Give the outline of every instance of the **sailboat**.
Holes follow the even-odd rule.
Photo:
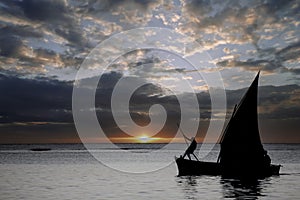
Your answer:
[[[187,175],[219,175],[232,177],[237,176],[262,177],[266,177],[274,175],[279,175],[281,165],[277,165],[271,164],[271,160],[264,148],[261,142],[258,125],[257,108],[257,97],[259,76],[260,72],[259,71],[251,85],[246,92],[238,105],[236,105],[231,117],[224,130],[219,142],[220,144],[220,150],[217,162],[208,162],[186,159],[181,156],[175,160],[178,168],[178,176]]]

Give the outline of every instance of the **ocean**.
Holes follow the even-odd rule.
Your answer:
[[[162,146],[158,144],[123,144],[116,148],[112,148],[106,144],[94,144],[89,148],[93,154],[99,155],[98,160],[80,144],[31,144],[25,145],[0,145],[0,200],[13,199],[48,200],[53,199],[57,200],[76,199],[164,199],[278,199],[300,199],[300,144],[264,144],[265,149],[267,149],[273,163],[282,165],[280,175],[253,181],[243,181],[236,179],[225,179],[219,176],[188,176],[178,177],[174,156],[179,156],[186,144],[176,144],[162,152],[158,151]],[[219,150],[219,146],[215,146],[204,159],[208,161],[216,161]],[[32,151],[32,149],[41,149],[43,147],[49,151]]]

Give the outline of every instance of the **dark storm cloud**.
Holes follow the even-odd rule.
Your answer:
[[[299,5],[295,4],[295,3],[299,2],[296,0],[266,0],[268,1],[264,1],[263,7],[264,5],[268,11],[268,14],[277,14],[275,13],[281,10],[287,9],[291,9],[291,12],[287,13],[288,15],[292,15],[296,14],[299,10],[300,9]],[[290,7],[293,5],[297,5],[292,8]]]
[[[48,21],[52,22],[53,21],[67,20],[68,22],[69,18],[66,15],[67,9],[65,4],[64,1],[58,0],[28,0],[24,1],[20,1],[15,3],[23,10],[25,16],[32,20]]]
[[[0,29],[0,55],[2,56],[1,61],[5,64],[14,64],[11,66],[17,66],[20,73],[29,73],[31,67],[36,68],[31,72],[44,73],[44,65],[62,67],[69,66],[76,67],[82,62],[82,58],[78,57],[77,54],[85,52],[85,48],[87,48],[87,41],[80,26],[80,20],[74,15],[76,14],[72,8],[73,7],[68,7],[65,1],[53,0],[49,1],[41,0],[29,0],[27,1],[6,1],[2,2],[4,6],[0,7],[1,15],[6,16],[12,20],[5,20],[1,22]],[[50,45],[63,45],[62,37],[65,41],[65,51],[58,51]],[[31,45],[39,44],[40,42],[44,43],[43,47],[32,47]],[[52,43],[48,45],[48,41]]]
[[[58,35],[68,40],[72,44],[80,45],[84,45],[85,39],[82,34],[82,30],[81,30],[77,21],[76,20],[72,9],[66,5],[64,1],[58,0],[29,0],[25,1],[17,2],[17,4],[23,12],[26,17],[31,20],[35,21],[39,21],[44,22],[48,29],[54,31]]]
[[[99,82],[99,89],[108,89],[112,90],[117,82],[118,82],[119,79],[123,76],[122,73],[111,71],[113,72],[103,74],[100,79]]]
[[[73,121],[71,108],[72,94],[72,83],[57,81],[48,78],[30,79],[26,79],[15,76],[0,75],[0,92],[2,95],[0,99],[0,120],[1,124],[0,128],[1,132],[5,131],[7,132],[20,131],[26,135],[26,131],[34,131],[36,133],[40,130],[47,133],[47,137],[51,139],[51,130],[59,131],[62,135],[57,138],[66,138],[73,131],[75,131]],[[164,106],[167,112],[168,117],[164,128],[156,135],[162,137],[173,137],[177,131],[175,124],[180,121],[180,107],[177,98],[173,95],[165,95],[163,89],[151,84],[146,84],[138,89],[131,98],[130,103],[130,113],[133,120],[140,125],[145,125],[150,123],[148,113],[152,104],[160,104]],[[266,86],[260,87],[259,94],[259,103],[260,119],[264,119],[282,121],[282,119],[300,119],[299,113],[300,91],[300,87],[296,85],[275,87],[273,86]],[[115,72],[110,72],[101,77],[96,94],[96,110],[99,122],[104,131],[108,136],[113,137],[121,136],[128,137],[128,135],[122,132],[115,123],[111,111],[111,107],[110,103],[112,91],[115,85],[122,76],[122,74]],[[200,134],[205,134],[208,125],[206,121],[210,119],[210,98],[207,92],[197,93],[200,109]],[[238,103],[246,89],[227,91],[228,115],[230,116],[234,104]],[[184,93],[184,98],[190,98],[188,93]],[[16,138],[22,137],[16,133]],[[4,137],[9,141],[9,136]],[[62,132],[67,131],[66,135]],[[56,137],[57,133],[52,135]]]
[[[279,87],[273,86],[269,86],[263,87],[260,91],[260,104],[262,117],[268,119],[286,119],[284,120],[293,119],[300,119],[300,114],[299,110],[300,106],[300,93],[299,86],[295,85],[291,85],[287,86],[283,86]]]
[[[15,76],[11,76],[0,74],[0,93],[5,95],[0,99],[1,115],[0,121],[4,123],[15,122],[45,122],[72,122],[71,104],[72,98],[72,82],[64,82],[46,78],[26,79]],[[96,106],[106,111],[110,111],[110,98],[115,85],[122,76],[122,74],[115,72],[111,72],[102,76],[99,82],[96,94]],[[155,93],[162,92],[161,89],[151,84],[142,86],[139,90],[137,90],[132,98],[133,112],[138,112],[138,108],[144,108],[146,111],[150,106],[152,101],[169,103],[171,105],[175,102],[170,100],[173,97],[166,97],[163,99],[157,96],[148,97]],[[136,104],[138,107],[134,108]]]
[[[22,37],[34,37],[38,38],[42,37],[42,34],[33,29],[29,26],[26,25],[22,26],[17,26],[19,25],[14,26],[0,25],[0,55],[6,57],[11,57],[18,58],[23,55],[22,49],[24,45],[24,42],[22,41]]]
[[[27,37],[40,38],[44,35],[42,33],[38,32],[38,30],[33,29],[28,25],[19,25],[9,26],[1,25],[0,34],[2,37],[6,35],[13,35],[21,37]]]
[[[119,6],[121,3],[128,2],[133,2],[141,5],[147,7],[147,5],[151,3],[153,1],[149,0],[114,0],[88,0],[89,10],[94,11],[106,11],[111,9],[111,8]]]
[[[34,49],[33,52],[36,56],[32,58],[27,58],[28,61],[33,65],[37,63],[44,65],[48,64],[49,62],[53,63],[54,66],[62,68],[66,66],[78,66],[82,63],[83,59],[79,57],[74,56],[70,54],[60,54],[55,51],[49,49],[39,48],[38,49]]]
[[[73,122],[71,107],[72,97],[72,82],[64,82],[46,78],[26,79],[16,76],[10,76],[1,74],[0,77],[0,93],[5,94],[0,100],[0,119],[1,125],[0,129],[4,131],[23,130],[24,132],[34,130],[36,133],[40,126],[41,131],[45,131],[45,126],[50,127],[53,125],[58,130],[61,125],[61,131],[65,130],[64,127],[68,127],[69,131],[74,129],[70,127]],[[175,96],[165,96],[162,89],[152,84],[146,84],[138,89],[131,98],[130,105],[130,113],[134,121],[140,125],[146,125],[149,121],[148,111],[152,104],[160,104],[164,106],[168,113],[167,123],[159,134],[164,134],[168,131],[171,135],[176,133],[176,122],[180,121],[180,108],[177,100]],[[117,82],[123,75],[114,71],[103,75],[99,82],[96,94],[96,110],[100,124],[104,131],[110,136],[128,136],[120,130],[115,123],[111,111],[111,95],[114,87]],[[53,129],[49,127],[47,132]],[[206,102],[202,101],[205,106]],[[184,94],[188,98],[188,94]],[[89,88],[84,89],[89,90]]]
[[[259,104],[259,115],[261,119],[285,120],[290,119],[300,119],[300,114],[299,110],[300,106],[300,87],[297,85],[288,85],[284,86],[265,86],[259,87],[259,92],[258,96]],[[234,106],[234,105],[238,103],[242,96],[246,91],[245,87],[244,89],[230,90],[226,91],[227,97],[227,105],[229,109],[229,112],[231,112]]]
[[[68,82],[62,82],[44,78],[38,80],[20,78],[15,76],[9,76],[1,75],[0,80],[0,92],[5,95],[0,99],[1,111],[1,122],[28,122],[37,121],[60,122],[72,122],[71,109],[71,105],[72,83]],[[273,86],[266,86],[260,87],[259,94],[260,107],[263,108],[260,113],[267,118],[285,118],[289,116],[294,117],[299,115],[297,111],[293,112],[291,108],[299,106],[296,99],[300,91],[299,86],[295,85],[277,87]],[[178,102],[175,96],[171,95],[164,95],[163,89],[151,84],[146,84],[138,89],[133,95],[131,99],[131,111],[134,115],[138,113],[147,115],[150,106],[156,103],[164,105],[172,113],[176,115],[180,115],[180,110]],[[96,95],[96,108],[100,108],[105,112],[110,112],[110,100],[113,88],[122,75],[116,72],[103,75],[100,80]],[[200,107],[203,112],[201,118],[208,118],[211,116],[204,113],[210,113],[210,98],[208,92],[202,92],[197,95]],[[245,89],[227,90],[227,99],[228,107],[231,108],[237,103],[245,91]],[[189,98],[189,93],[184,93],[185,98]]]
[[[9,35],[3,36],[5,37],[0,36],[0,54],[1,56],[10,57],[18,57],[20,54],[21,48],[23,45],[22,41],[18,38],[14,36]]]
[[[32,48],[26,44],[28,38],[42,39],[44,35],[40,30],[33,29],[30,25],[7,25],[3,24],[5,25],[0,25],[0,51],[1,61],[5,64],[13,62],[9,59],[12,58],[17,59],[19,62],[15,65],[23,66],[30,70],[31,67],[35,68],[37,71],[42,70],[44,65],[52,65],[61,67],[68,66],[77,66],[82,62],[82,58],[75,57],[74,55],[67,53],[59,53],[53,50],[45,48]],[[75,35],[71,40],[76,40],[76,32]],[[70,31],[68,35],[72,35],[74,32]]]
[[[210,0],[190,0],[192,1],[187,1],[187,6],[189,6],[189,9],[197,9],[197,10],[193,10],[196,12],[198,10],[199,11],[201,12],[199,13],[207,13],[211,11],[212,9],[212,5]]]
[[[0,120],[2,123],[25,122],[32,122],[36,121],[49,122],[72,122],[71,105],[71,97],[72,87],[70,83],[65,83],[44,78],[39,79],[41,80],[25,79],[19,78],[15,76],[10,76],[0,75],[0,93],[3,94],[0,100],[0,113],[1,117]]]

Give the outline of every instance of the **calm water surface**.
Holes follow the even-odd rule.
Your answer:
[[[300,199],[300,144],[268,144],[264,145],[271,157],[273,163],[282,164],[281,175],[259,180],[248,182],[232,179],[223,179],[218,176],[193,176],[177,177],[177,171],[175,163],[154,172],[133,174],[116,171],[102,165],[80,145],[76,144],[68,145],[63,144],[59,145],[0,145],[0,199],[56,199],[152,199],[274,199]],[[173,160],[175,155],[180,155],[183,147],[175,146],[163,154],[140,161],[138,156],[142,156],[158,146],[148,144],[126,144],[121,147],[133,152],[133,156],[122,157],[117,149],[110,149],[103,145],[96,145],[94,151],[102,155],[113,164],[134,168],[148,166],[157,167],[169,158]],[[217,146],[205,159],[211,161],[216,160],[219,150]],[[51,151],[36,152],[29,150],[33,148],[51,148]]]

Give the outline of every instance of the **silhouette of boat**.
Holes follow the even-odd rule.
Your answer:
[[[221,147],[217,162],[207,162],[185,159],[181,155],[180,158],[176,158],[176,161],[179,173],[178,174],[179,176],[186,175],[220,175],[228,177],[266,177],[274,175],[279,175],[281,165],[277,165],[271,164],[271,160],[264,149],[260,137],[258,125],[257,110],[257,102],[258,82],[260,71],[257,75],[238,105],[236,105],[231,117],[219,141]]]

